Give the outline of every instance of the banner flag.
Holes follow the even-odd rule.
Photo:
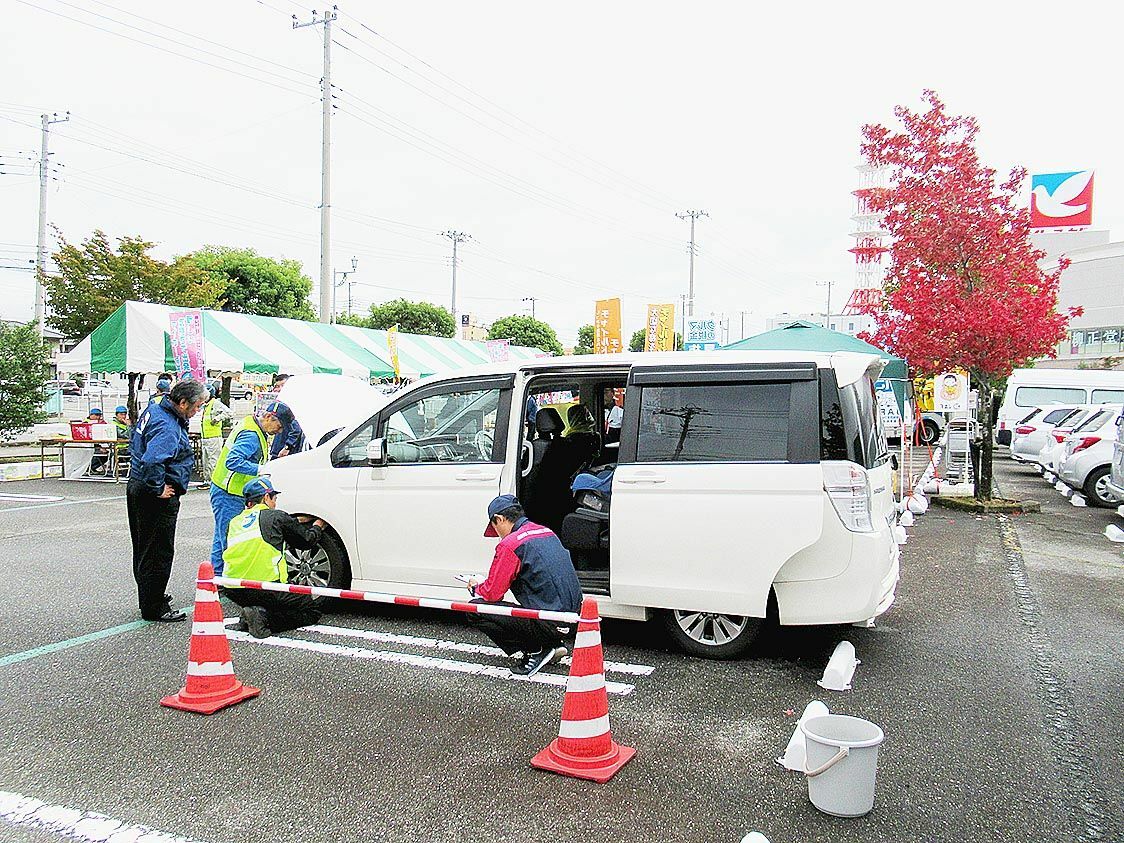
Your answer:
[[[397,379],[401,378],[398,348],[398,325],[396,324],[387,330],[386,335],[386,341],[395,377]]]
[[[620,302],[619,298],[596,301],[594,328],[595,326],[594,352],[599,354],[610,353],[618,353],[623,351],[621,321]]]
[[[498,340],[487,340],[485,344],[489,356],[490,362],[507,362],[510,358],[510,340],[506,339],[500,339]]]
[[[644,351],[670,351],[675,350],[675,304],[648,304],[648,317]]]
[[[172,355],[175,365],[177,378],[181,380],[189,377],[205,383],[206,375],[202,312],[198,309],[172,311],[169,315],[169,330]]]

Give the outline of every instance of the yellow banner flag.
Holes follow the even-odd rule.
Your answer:
[[[670,351],[675,350],[675,304],[649,304],[647,327],[644,351]]]
[[[400,369],[398,347],[398,326],[394,325],[386,331],[386,341],[396,379],[400,379]]]
[[[620,305],[620,298],[596,301],[594,327],[594,352],[599,354],[610,353],[618,353],[623,351]]]

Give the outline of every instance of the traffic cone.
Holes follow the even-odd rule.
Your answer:
[[[164,697],[160,703],[165,706],[205,714],[209,714],[259,694],[261,689],[243,685],[235,676],[219,597],[213,580],[214,574],[212,566],[208,561],[199,566],[185,687],[176,694]]]
[[[583,602],[565,694],[558,737],[531,759],[531,765],[537,768],[601,783],[607,782],[635,753],[635,749],[619,745],[611,737],[600,630],[600,618],[596,601],[586,598]]]

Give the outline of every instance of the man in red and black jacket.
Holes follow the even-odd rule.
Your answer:
[[[475,601],[537,609],[576,613],[580,611],[582,592],[570,555],[553,531],[530,521],[525,515],[522,506],[513,495],[501,495],[493,500],[488,507],[488,525],[484,535],[500,537],[487,578],[482,584],[470,579],[467,586]],[[486,634],[509,655],[522,654],[522,661],[511,670],[515,675],[532,676],[548,664],[565,656],[568,650],[562,645],[564,635],[572,634],[572,626],[531,619],[486,615],[468,615],[469,620]],[[503,598],[509,589],[519,603],[506,602]]]

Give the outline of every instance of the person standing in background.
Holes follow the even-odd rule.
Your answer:
[[[218,385],[212,383],[208,387],[210,398],[203,408],[200,427],[202,460],[201,474],[204,480],[209,480],[214,470],[224,443],[223,434],[223,424],[233,420],[232,410],[220,400]]]
[[[177,622],[187,619],[183,612],[172,608],[169,595],[165,593],[174,557],[175,535],[181,496],[187,491],[194,464],[194,456],[188,433],[188,421],[206,401],[207,391],[198,381],[184,381],[172,388],[164,400],[151,403],[140,416],[130,441],[130,474],[126,492],[128,517],[133,551],[133,573],[137,584],[140,613],[144,620],[160,622]]]
[[[156,383],[155,392],[150,396],[149,401],[150,404],[159,402],[169,393],[172,388],[172,383],[171,379],[165,376],[161,376]]]

